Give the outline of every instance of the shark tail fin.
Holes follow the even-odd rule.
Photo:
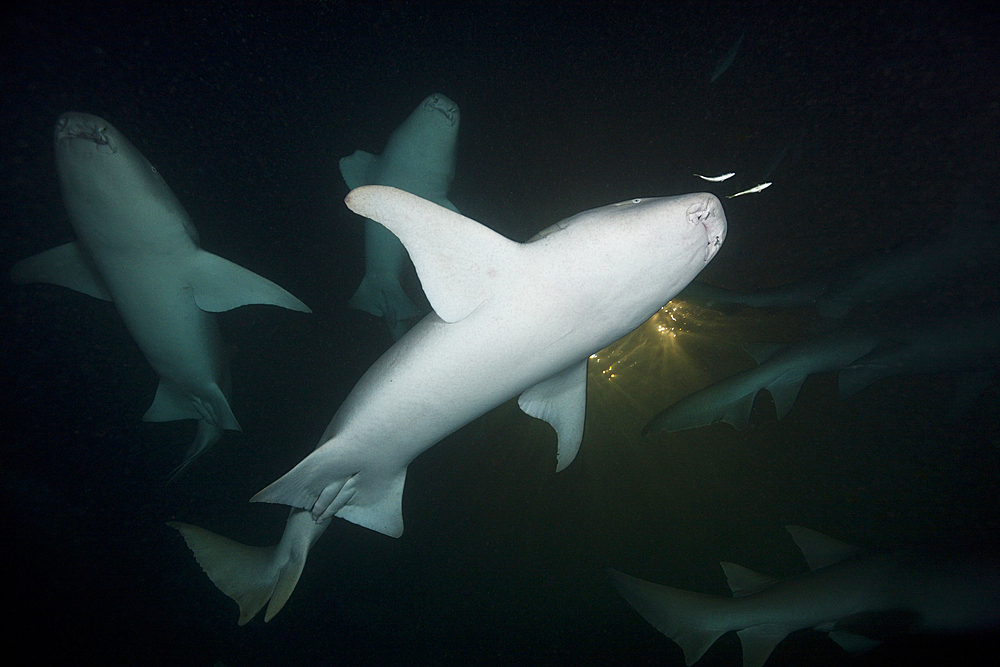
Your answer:
[[[398,281],[394,280],[380,280],[379,277],[366,274],[358,289],[348,302],[349,306],[386,319],[391,327],[395,326],[397,322],[414,318],[424,314],[405,293]]]
[[[197,422],[197,432],[194,440],[186,452],[183,460],[169,475],[167,482],[171,482],[185,470],[188,466],[220,440],[224,433],[224,429],[203,419]]]
[[[277,564],[273,561],[277,546],[255,547],[239,543],[196,526],[178,522],[169,522],[168,525],[178,530],[184,538],[199,564],[215,585],[229,597],[236,601],[240,608],[239,625],[244,625],[256,615],[272,597],[279,588],[286,592],[280,601],[272,600],[266,618],[270,619],[281,608],[300,576],[305,559],[298,563]]]
[[[167,524],[179,531],[194,554],[198,563],[216,586],[239,605],[240,611],[239,625],[245,625],[267,604],[265,621],[269,621],[281,610],[293,591],[302,573],[308,550],[283,550],[287,556],[284,563],[276,560],[277,546],[257,547],[242,544],[193,525],[177,522]]]
[[[615,588],[640,615],[655,628],[678,644],[683,650],[686,664],[690,665],[699,660],[718,638],[731,629],[720,622],[721,603],[728,602],[711,596],[677,589],[642,580],[611,569],[607,569]]]

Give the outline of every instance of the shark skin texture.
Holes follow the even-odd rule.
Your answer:
[[[402,495],[408,463],[448,434],[515,396],[523,412],[552,424],[557,434],[556,469],[561,471],[575,459],[583,437],[588,356],[642,324],[679,291],[715,256],[726,235],[726,220],[720,201],[709,193],[631,200],[586,211],[548,227],[527,243],[517,243],[456,212],[392,187],[366,186],[352,191],[345,200],[352,211],[385,225],[407,248],[433,309],[371,366],[338,409],[315,450],[292,470],[253,497],[251,501],[286,504],[293,508],[277,547],[250,547],[187,524],[174,523],[210,579],[240,606],[240,624],[246,623],[267,603],[266,622],[282,608],[300,576],[307,552],[336,516],[395,538],[403,534]]]
[[[231,390],[229,366],[214,313],[250,304],[271,304],[301,312],[311,312],[308,307],[275,283],[200,248],[198,233],[184,209],[158,172],[124,135],[103,119],[86,113],[62,113],[55,127],[56,165],[64,203],[77,240],[20,261],[10,269],[14,283],[52,283],[113,302],[127,328],[160,380],[152,405],[142,418],[146,421],[198,420],[196,437],[171,479],[219,440],[225,431],[241,429],[226,399]]]
[[[890,552],[862,557],[854,547],[800,526],[785,526],[809,563],[810,572],[783,579],[774,579],[732,563],[721,563],[734,598],[697,593],[644,581],[610,568],[606,569],[616,589],[646,621],[682,647],[687,665],[695,664],[715,641],[728,631],[736,631],[743,646],[743,667],[762,667],[776,646],[791,632],[811,628],[825,632],[844,649],[855,655],[868,651],[888,637],[911,632],[948,633],[988,632],[1000,628],[1000,563],[997,558],[964,553],[920,552]]]
[[[458,105],[442,94],[436,93],[425,98],[403,123],[392,132],[381,155],[374,155],[361,150],[341,159],[339,165],[342,176],[350,189],[368,185],[383,185],[395,187],[457,212],[447,195],[454,176],[460,113]],[[365,219],[365,275],[360,286],[349,302],[350,306],[383,318],[396,341],[429,310],[425,305],[418,305],[407,293],[407,277],[412,271],[406,250],[398,238],[383,226],[370,219]]]

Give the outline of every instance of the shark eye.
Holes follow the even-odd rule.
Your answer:
[[[634,204],[637,204],[641,202],[642,201],[640,198],[636,198],[632,200],[633,205]]]

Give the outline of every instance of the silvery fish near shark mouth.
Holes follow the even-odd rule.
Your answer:
[[[75,113],[64,113],[58,118],[55,129],[55,143],[67,142],[72,139],[82,139],[91,141],[96,145],[98,152],[115,154],[118,148],[115,139],[109,130],[109,125],[98,117]]]

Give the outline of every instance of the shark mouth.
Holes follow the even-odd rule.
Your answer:
[[[440,112],[446,119],[450,126],[454,126],[458,121],[458,110],[456,106],[448,100],[439,95],[432,95],[425,103],[425,108]]]
[[[707,250],[705,258],[706,263],[712,259],[722,245],[726,234],[726,225],[719,219],[718,202],[710,198],[690,206],[687,212],[689,222],[693,224],[701,224],[706,234],[707,240]]]
[[[117,152],[117,144],[114,137],[110,133],[107,125],[90,119],[71,116],[61,116],[57,123],[55,131],[56,144],[67,142],[73,139],[80,139],[94,143],[98,152],[112,154]]]

